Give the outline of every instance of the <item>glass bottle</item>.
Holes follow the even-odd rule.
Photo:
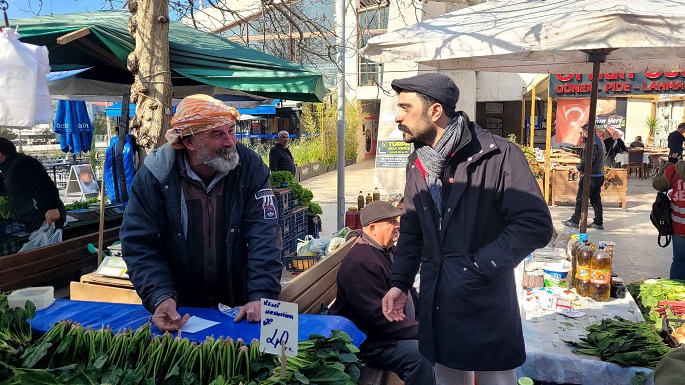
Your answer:
[[[358,209],[361,210],[364,208],[365,204],[365,198],[362,191],[360,191],[358,197],[357,196]]]
[[[575,288],[578,295],[585,297],[589,296],[590,292],[591,278],[591,264],[594,252],[590,245],[589,241],[585,240],[582,247],[577,252]]]
[[[590,297],[594,300],[600,302],[605,302],[609,300],[611,291],[611,277],[612,269],[611,258],[605,250],[605,244],[600,244],[591,261],[591,274]]]
[[[365,203],[367,204],[371,202],[372,201],[372,197],[371,193],[367,193],[367,195],[365,199]]]
[[[373,200],[376,201],[380,200],[380,192],[376,186],[373,191]]]

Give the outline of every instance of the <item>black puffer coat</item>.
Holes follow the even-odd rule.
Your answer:
[[[546,245],[551,238],[553,229],[550,214],[524,156],[517,146],[477,126],[465,117],[466,124],[457,149],[448,164],[443,180],[443,214],[438,214],[423,175],[423,169],[415,153],[409,158],[405,191],[405,212],[402,216],[399,241],[392,269],[392,285],[405,291],[410,288],[421,262],[421,290],[422,310],[419,315],[419,340],[421,353],[431,361],[460,370],[492,371],[513,369],[521,365],[526,357],[513,269],[533,250]]]

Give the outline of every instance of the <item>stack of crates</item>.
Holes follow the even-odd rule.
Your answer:
[[[283,189],[274,189],[274,193],[278,207],[278,222],[281,228],[283,243],[283,249],[281,255],[282,260],[289,255],[296,253],[298,239],[302,239],[307,235],[306,218],[306,208],[300,208],[294,211],[291,191],[288,187]]]

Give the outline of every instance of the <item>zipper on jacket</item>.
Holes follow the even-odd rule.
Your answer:
[[[442,227],[442,217],[440,217],[439,220],[439,231],[441,231]]]

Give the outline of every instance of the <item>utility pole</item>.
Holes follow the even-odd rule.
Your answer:
[[[134,74],[134,82],[131,88],[131,101],[136,104],[136,113],[131,122],[132,131],[143,151],[140,155],[144,156],[153,149],[160,146],[164,143],[164,132],[170,125],[170,121],[173,115],[171,106],[172,94],[169,57],[169,0],[129,0],[128,7],[132,15],[128,25],[130,34],[135,40],[135,49],[127,58],[127,69]]]

